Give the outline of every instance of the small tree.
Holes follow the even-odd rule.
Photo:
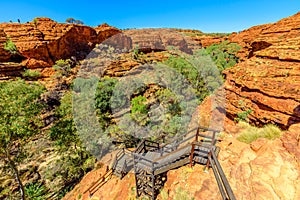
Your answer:
[[[84,24],[83,21],[74,19],[75,18],[67,18],[66,21],[67,23],[80,24]]]
[[[73,18],[67,18],[66,21],[68,23],[74,23],[75,21],[75,19]]]
[[[0,123],[0,156],[4,158],[5,163],[13,173],[15,176],[20,189],[21,198],[24,200],[25,198],[25,192],[23,184],[19,173],[17,164],[20,159],[20,155],[22,155],[22,148],[23,144],[27,142],[27,139],[35,134],[39,133],[39,127],[41,123],[39,116],[42,106],[37,100],[40,96],[43,91],[43,87],[33,84],[30,85],[25,83],[23,80],[18,80],[16,81],[11,81],[4,83],[0,83],[0,116],[1,114]]]

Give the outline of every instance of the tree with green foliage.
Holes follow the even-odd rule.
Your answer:
[[[103,77],[99,82],[97,88],[95,96],[96,105],[98,119],[101,127],[102,128],[104,129],[108,127],[110,123],[112,113],[111,108],[110,102],[111,98],[113,95],[114,88],[117,82],[117,79],[108,77]]]
[[[23,154],[22,149],[23,144],[26,143],[29,138],[39,133],[39,127],[43,125],[39,115],[43,106],[38,100],[44,89],[42,86],[34,84],[26,84],[24,80],[20,80],[0,83],[0,116],[1,114],[0,123],[0,154],[4,159],[5,163],[9,166],[9,168],[15,176],[20,189],[21,199],[25,200],[25,193],[23,184],[18,169],[18,164],[22,159]]]
[[[38,19],[36,18],[34,18],[32,22],[33,22],[35,28],[37,28],[38,23]]]
[[[81,20],[77,20],[73,18],[67,18],[66,21],[67,23],[80,24],[84,24]]]
[[[73,18],[67,18],[66,21],[68,23],[74,23],[75,21],[75,19]]]
[[[4,44],[4,49],[14,55],[19,53],[18,52],[18,51],[16,46],[10,38],[8,38],[6,42]]]

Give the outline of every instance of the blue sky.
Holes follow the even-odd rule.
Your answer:
[[[196,29],[206,32],[227,32],[240,31],[255,25],[267,23],[275,22],[282,18],[290,16],[300,11],[300,0],[186,0],[182,1],[170,0],[146,0],[131,1],[87,0],[83,1],[55,0],[28,0],[24,1],[16,0],[0,0],[0,22],[17,21],[18,18],[23,22],[31,21],[36,17],[49,17],[58,22],[63,22],[70,17],[83,21],[86,25],[95,26],[105,22],[118,28],[122,29],[127,28],[170,27]]]

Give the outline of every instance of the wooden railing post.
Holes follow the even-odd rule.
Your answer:
[[[190,156],[190,166],[192,169],[193,164],[194,152],[195,146],[196,145],[192,143],[192,146]]]
[[[200,127],[198,127],[197,130],[195,138],[195,141],[198,142],[199,133]]]
[[[215,139],[216,133],[217,132],[213,131],[212,143],[211,144],[213,147],[215,144]]]
[[[212,151],[211,153],[212,149],[213,148],[211,148],[208,154],[208,157],[206,165],[204,168],[204,172],[208,172],[206,170],[210,169],[209,168],[210,163],[210,159],[209,159],[212,155]]]

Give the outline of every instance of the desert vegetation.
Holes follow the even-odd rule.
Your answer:
[[[83,21],[74,19],[75,18],[67,18],[66,21],[67,23],[80,24],[82,25],[83,23],[84,25]]]
[[[275,125],[271,124],[268,124],[262,127],[256,127],[244,121],[240,121],[238,124],[238,127],[242,128],[242,130],[237,138],[239,141],[244,142],[249,144],[250,143],[258,139],[259,138],[264,138],[268,139],[273,140],[280,137],[282,132],[282,130]]]
[[[96,158],[88,152],[79,135],[74,122],[73,110],[72,87],[72,82],[60,92],[48,91],[39,84],[35,83],[41,75],[39,71],[28,69],[23,72],[22,76],[25,80],[20,79],[1,83],[1,117],[0,125],[1,133],[1,155],[4,159],[5,171],[15,177],[19,186],[21,199],[44,199],[54,194],[54,198],[59,199],[63,197],[65,193],[72,189],[74,185],[80,181],[81,177],[94,167]],[[188,119],[183,113],[184,106],[180,102],[184,98],[169,88],[158,85],[145,85],[134,92],[129,101],[130,111],[124,114],[124,119],[133,122],[139,126],[148,126],[151,131],[155,133],[150,138],[154,140],[171,137],[184,131]],[[196,95],[196,99],[192,99],[194,105],[198,104],[222,84],[221,71],[236,62],[237,58],[233,56],[235,50],[230,43],[223,43],[197,52],[194,56],[172,55],[167,60],[160,64],[170,67],[177,73],[181,74],[192,87],[193,91]],[[125,104],[126,102],[117,102],[112,100],[112,96],[118,96],[115,86],[119,83],[119,79],[106,76],[99,80],[95,95],[95,106],[99,125],[104,131],[106,138],[110,138],[110,142],[126,147],[134,147],[140,139],[133,136],[133,130],[123,129],[117,123],[119,119],[112,111],[114,104]],[[27,182],[23,184],[25,176],[19,170],[20,166],[25,159],[33,156],[28,151],[30,142],[34,137],[38,140],[47,137],[49,147],[54,148],[56,153],[51,165],[44,169],[43,176],[39,181]],[[72,70],[74,66],[70,59],[65,60],[57,60],[53,67],[57,84],[67,84],[64,80],[75,74]],[[5,44],[5,49],[14,55],[18,52],[16,47],[12,41],[8,40]],[[52,113],[51,122],[46,128],[41,116],[48,113],[50,108]],[[163,114],[158,120],[152,117],[153,112],[158,109],[163,109]],[[6,196],[13,194],[4,187],[0,194]],[[134,54],[135,58],[142,62],[140,53],[135,49]],[[214,69],[210,65],[214,63],[213,61],[218,61],[218,67]],[[181,84],[174,79],[174,85]],[[54,184],[48,184],[49,180]],[[123,100],[119,97],[118,101]]]
[[[18,52],[18,51],[16,46],[13,41],[9,38],[8,38],[6,42],[4,44],[4,49],[14,55],[19,53]]]
[[[41,77],[41,73],[40,72],[36,70],[26,69],[22,75],[25,79],[32,80],[36,80]]]
[[[54,91],[49,91],[34,82],[40,77],[40,72],[33,70],[26,70],[22,75],[24,79],[29,81],[19,80],[1,83],[1,106],[5,109],[1,109],[1,116],[8,116],[1,119],[1,155],[5,160],[6,172],[17,177],[21,197],[31,199],[42,199],[52,197],[59,200],[78,183],[85,174],[92,169],[97,160],[90,152],[100,151],[95,146],[93,150],[87,149],[81,138],[75,125],[73,113],[73,101],[73,93],[78,91],[73,87],[74,83],[68,83],[68,86],[58,93]],[[118,113],[113,112],[114,104],[121,105],[129,104],[129,110],[123,113],[124,120],[142,127],[146,125],[153,134],[148,138],[152,140],[167,140],[175,135],[184,133],[189,117],[184,115],[185,105],[181,103],[184,97],[167,87],[157,84],[147,84],[135,91],[130,97],[128,102],[121,98],[114,99],[122,89],[116,90],[117,84],[122,85],[119,78],[105,76],[98,81],[94,98],[98,124],[104,131],[105,138],[110,138],[106,145],[113,143],[120,147],[134,147],[140,138],[134,136],[134,125],[132,129],[124,128],[119,123]],[[158,64],[172,68],[169,78],[176,74],[180,74],[181,78],[172,79],[174,85],[180,85],[183,80],[192,87],[190,92],[194,93],[196,98],[190,100],[190,105],[198,105],[206,97],[211,94],[223,84],[222,70],[233,66],[239,60],[236,56],[239,46],[226,41],[198,51],[193,55],[170,54],[169,58]],[[19,173],[19,166],[26,157],[28,146],[26,142],[35,138],[46,137],[51,148],[55,149],[55,155],[52,159],[51,164],[44,169],[43,176],[39,181],[33,181],[23,184],[24,176]],[[53,67],[57,84],[67,84],[64,80],[74,75],[72,62],[68,59],[56,61]],[[51,109],[52,122],[45,128],[41,116]],[[175,195],[177,199],[183,198],[190,199],[184,190],[178,189]],[[132,55],[140,62],[147,62],[136,48]],[[158,110],[163,110],[162,114],[158,119],[152,116]],[[13,195],[10,191],[3,189],[0,195]],[[83,107],[81,111],[84,117],[90,114]],[[239,140],[249,142],[246,136],[241,135]],[[10,51],[17,51],[12,44],[8,44]],[[247,116],[240,115],[239,119],[244,120]],[[261,137],[274,138],[268,135],[254,137]],[[133,81],[129,84],[141,84]],[[44,101],[45,97],[52,101]],[[74,81],[80,82],[80,78]],[[21,93],[23,98],[19,98]]]

